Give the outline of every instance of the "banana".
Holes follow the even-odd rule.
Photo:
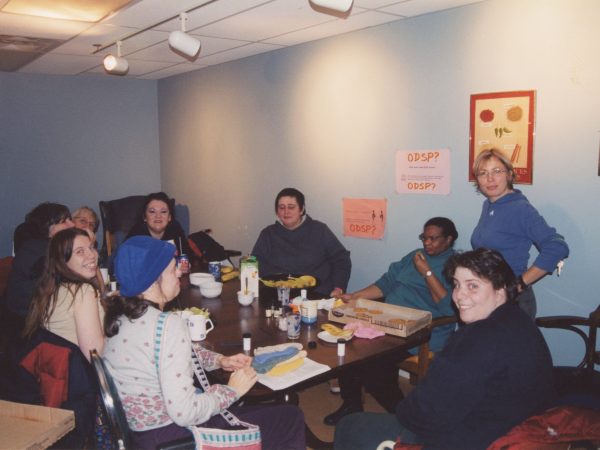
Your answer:
[[[273,288],[278,287],[287,287],[291,289],[302,289],[308,287],[312,287],[316,285],[316,279],[309,275],[304,275],[296,278],[291,277],[286,280],[273,281],[271,280],[265,280],[261,279],[261,281],[265,286]]]
[[[224,265],[222,265],[220,271],[221,269],[221,274],[226,274],[231,272],[234,271],[234,268],[230,266]]]
[[[221,280],[224,282],[237,278],[240,274],[241,273],[237,270],[233,270],[229,272],[221,275]]]
[[[350,339],[353,335],[353,330],[345,330],[338,327],[332,324],[328,323],[321,325],[321,329],[322,329],[327,332],[333,336],[344,339]]]

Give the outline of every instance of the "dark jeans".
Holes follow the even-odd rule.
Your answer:
[[[537,311],[536,298],[533,289],[530,285],[526,290],[522,291],[516,298],[516,300],[521,309],[525,311],[532,320],[536,320],[535,319]]]
[[[375,361],[359,366],[353,371],[348,371],[339,377],[340,393],[344,402],[357,405],[361,403],[361,391],[362,385],[374,397],[381,406],[391,413],[395,412],[396,406],[404,397],[398,383],[398,370],[396,363],[411,355],[407,352],[406,355],[392,358],[379,359]]]
[[[411,444],[416,443],[416,435],[401,425],[394,414],[376,413],[355,413],[342,418],[335,428],[334,447],[335,450],[364,450],[368,449],[373,450],[384,440],[390,440],[395,441],[400,436],[402,436],[402,443]]]
[[[306,450],[304,414],[296,405],[262,405],[260,406],[245,406],[239,407],[233,406],[228,409],[241,420],[259,426],[261,434],[262,446],[264,450]],[[186,428],[173,424],[164,427],[140,432],[132,432],[133,448],[140,449],[155,449],[157,445],[185,437],[191,437],[192,433]],[[226,429],[230,426],[220,415],[215,415],[201,426]]]

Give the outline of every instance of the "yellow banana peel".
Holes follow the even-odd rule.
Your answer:
[[[301,289],[309,287],[314,287],[316,284],[316,279],[312,276],[308,275],[304,275],[296,278],[292,277],[285,280],[271,281],[273,280],[265,280],[261,279],[261,281],[265,286],[274,288],[279,287],[287,287],[291,289]]]
[[[321,329],[329,333],[329,334],[338,338],[346,339],[350,339],[353,335],[353,330],[345,330],[334,325],[329,323],[321,324]]]
[[[230,271],[221,275],[221,280],[224,282],[234,279],[238,277],[239,277],[240,273],[238,270],[234,270]]]

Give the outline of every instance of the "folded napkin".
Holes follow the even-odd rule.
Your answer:
[[[353,322],[345,325],[343,329],[350,329],[354,331],[354,336],[361,338],[372,339],[386,335],[383,331],[377,330],[359,322]]]
[[[283,350],[278,351],[270,353],[265,353],[255,356],[252,363],[252,367],[256,370],[257,373],[267,373],[272,369],[278,364],[282,362],[287,361],[294,356],[299,353],[298,348],[290,347]]]

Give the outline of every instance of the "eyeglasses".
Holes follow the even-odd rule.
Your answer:
[[[97,222],[96,222],[92,220],[91,221],[87,219],[78,217],[76,217],[72,219],[75,221],[76,221],[81,224],[81,225],[86,227],[89,226],[93,228],[97,225]]]
[[[425,236],[424,234],[420,234],[418,237],[419,240],[423,242],[425,242],[429,241],[434,242],[439,239],[444,237],[443,235],[433,236]]]
[[[487,170],[482,170],[477,173],[477,178],[486,178],[491,175],[494,179],[502,174],[507,172],[507,170],[505,169],[495,168],[489,171]]]

